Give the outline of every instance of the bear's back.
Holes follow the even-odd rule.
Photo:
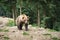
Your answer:
[[[16,20],[16,24],[19,24],[21,22],[27,22],[28,20],[28,16],[24,15],[26,14],[22,14],[18,16]]]

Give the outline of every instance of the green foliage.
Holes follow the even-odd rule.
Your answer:
[[[41,27],[45,27],[45,20],[42,20],[41,23],[40,27],[41,25]]]
[[[53,29],[57,31],[60,31],[60,22],[56,22],[55,24],[54,22],[54,26]]]
[[[37,24],[32,24],[32,27],[37,27]]]
[[[48,29],[49,32],[56,32],[56,30],[52,29]]]
[[[30,24],[33,24],[33,26],[36,26],[37,22],[37,12],[39,9],[40,13],[40,19],[41,23],[40,26],[42,27],[46,27],[46,24],[48,24],[47,28],[48,26],[49,28],[51,24],[52,23],[48,21],[51,21],[50,17],[54,16],[56,18],[56,22],[60,22],[60,1],[58,0],[54,1],[56,0],[37,0],[39,1],[35,0],[0,0],[0,16],[1,16],[14,17],[12,16],[12,6],[17,5],[15,6],[17,8],[15,8],[13,7],[15,9],[16,9],[16,12],[18,16],[20,13],[20,5],[22,7],[22,11],[21,9],[22,13],[28,14],[27,15],[31,18],[29,20]],[[54,28],[56,30],[60,31],[60,26],[59,28],[60,24],[59,26],[60,23],[56,23],[54,21],[52,25],[54,25]],[[13,21],[9,20],[8,26],[14,26],[15,24]],[[14,10],[13,9],[13,11],[14,11]],[[17,13],[17,11],[18,11],[18,12]],[[44,17],[43,18],[43,16],[44,16]],[[46,22],[47,22],[48,23],[46,23]],[[34,25],[34,23],[35,23],[35,24]],[[55,23],[56,24],[54,24],[54,23]],[[53,28],[53,27],[52,26],[52,28]]]
[[[60,40],[60,39],[56,38],[58,37],[53,37],[52,40]]]
[[[1,32],[4,30],[0,29],[0,33]]]
[[[46,25],[46,21],[51,17],[44,17],[43,15],[43,19],[41,21],[41,27],[45,27]]]
[[[5,36],[4,35],[4,40],[9,40],[9,37]]]
[[[42,35],[45,35],[48,36],[46,35],[50,36],[52,35],[48,33]]]
[[[23,35],[29,35],[29,33],[25,32],[23,32]]]
[[[7,30],[4,30],[4,32],[9,32],[8,28]]]
[[[6,25],[12,27],[13,25],[14,27],[15,23],[13,20],[9,20],[8,24]]]
[[[4,30],[5,29],[0,29],[0,32],[9,32],[9,30],[8,29]]]

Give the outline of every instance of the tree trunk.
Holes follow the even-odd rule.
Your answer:
[[[14,19],[15,19],[14,16],[14,10],[12,8],[13,18]]]
[[[13,5],[12,10],[14,22],[14,24],[17,16],[16,11],[16,5]]]
[[[22,0],[20,2],[20,14],[22,14]]]
[[[39,8],[38,11],[38,27],[40,27],[40,17]]]
[[[20,5],[20,16],[22,14],[21,7]]]

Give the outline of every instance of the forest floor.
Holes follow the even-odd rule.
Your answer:
[[[5,26],[1,28],[0,29],[0,40],[60,40],[60,32],[55,31],[53,30],[41,28],[37,27],[34,27],[31,25],[30,24],[28,28],[30,29],[27,31],[26,32],[24,27],[23,25],[23,30],[19,30],[18,31],[17,26],[9,27],[10,26]],[[0,27],[1,27],[1,26],[0,25]]]

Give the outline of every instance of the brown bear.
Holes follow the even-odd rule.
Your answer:
[[[28,19],[29,19],[27,15],[23,14],[22,14],[18,16],[16,20],[16,24],[19,30],[22,30],[23,24],[25,24],[25,29],[27,32],[28,28]]]

